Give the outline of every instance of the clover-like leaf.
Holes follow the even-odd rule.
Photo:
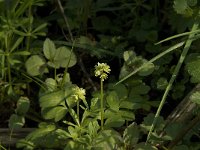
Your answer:
[[[174,0],[174,5],[173,6],[175,10],[178,14],[183,14],[186,10],[188,6],[187,4],[187,0]]]

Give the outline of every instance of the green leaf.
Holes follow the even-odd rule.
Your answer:
[[[56,90],[57,86],[57,84],[56,80],[55,80],[52,78],[47,78],[45,81],[48,91],[52,92]]]
[[[119,133],[113,130],[103,130],[103,132],[102,130],[94,140],[96,148],[97,147],[102,147],[103,149],[101,150],[114,150],[116,145],[120,145],[121,135],[120,137]]]
[[[192,93],[192,95],[190,97],[191,101],[199,105],[200,103],[200,92],[196,92]]]
[[[123,139],[125,144],[130,146],[134,146],[136,143],[137,145],[137,143],[139,139],[140,131],[138,127],[138,126],[133,123],[129,125],[125,130],[123,134]]]
[[[117,114],[114,115],[111,117],[107,119],[106,120],[104,125],[109,128],[112,127],[121,127],[125,122],[125,120],[119,115],[115,115]]]
[[[196,59],[196,60],[189,62],[186,64],[186,68],[188,71],[188,72],[192,77],[193,78],[197,81],[199,82],[200,80],[200,59]]]
[[[26,61],[25,66],[28,74],[30,74],[32,76],[42,75],[43,73],[48,72],[48,70],[45,66],[45,60],[43,59],[38,55],[33,55]]]
[[[173,148],[171,149],[174,150],[189,150],[189,147],[185,145],[180,145],[176,146]]]
[[[112,91],[113,92],[109,92],[108,96],[106,97],[107,103],[111,109],[115,110],[116,111],[120,110],[119,109],[119,99],[116,92]]]
[[[39,98],[40,106],[40,107],[44,108],[57,106],[58,105],[62,102],[64,101],[65,95],[63,90],[58,90],[60,91],[56,91],[54,92],[48,93],[44,95]]]
[[[131,95],[143,95],[147,94],[150,90],[150,87],[149,86],[144,84],[143,82],[142,84],[132,87],[130,94]]]
[[[57,68],[64,67],[62,68],[70,67],[74,66],[76,63],[77,62],[75,54],[67,47],[63,47],[65,46],[61,47],[56,50],[55,56],[52,61],[51,59],[48,63],[49,66]]]
[[[121,114],[122,118],[129,121],[133,121],[135,118],[135,114],[133,112],[126,110],[121,110],[120,109],[119,114]]]
[[[157,89],[163,90],[167,87],[168,83],[167,79],[162,77],[158,79],[157,84]]]
[[[54,41],[52,41],[48,38],[44,41],[43,50],[44,54],[47,59],[52,60],[54,59],[56,52],[55,44],[52,42]]]
[[[17,129],[22,128],[25,123],[25,120],[23,116],[19,116],[15,114],[12,114],[9,120],[9,124],[8,125],[10,129]]]
[[[30,105],[30,101],[29,101],[28,97],[20,97],[18,101],[17,102],[17,106],[16,111],[17,115],[25,116],[25,115],[29,109]]]
[[[141,76],[147,76],[151,74],[154,70],[154,68],[155,68],[153,63],[147,63],[144,68],[143,68],[137,73]]]
[[[155,147],[150,145],[151,144],[144,143],[140,143],[136,145],[134,149],[137,150],[159,150]]]
[[[178,14],[184,14],[187,8],[188,8],[187,1],[188,0],[174,0],[174,5],[173,6],[175,10]]]
[[[13,52],[12,55],[19,55],[26,56],[32,54],[30,52],[26,51],[21,51],[17,52]]]
[[[67,112],[67,108],[63,106],[57,106],[55,107],[49,107],[42,110],[42,115],[44,118],[45,119],[54,119],[56,123],[57,122],[59,121],[63,118],[64,118]]]

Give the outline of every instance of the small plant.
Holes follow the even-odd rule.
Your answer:
[[[104,118],[104,98],[103,87],[103,83],[106,78],[107,80],[108,75],[107,74],[111,72],[109,71],[111,71],[109,66],[105,63],[98,63],[95,67],[95,76],[100,77],[101,94],[101,127],[102,131],[103,129],[104,124],[103,126]]]

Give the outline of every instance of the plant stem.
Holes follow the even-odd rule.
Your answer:
[[[146,143],[148,142],[151,136],[151,132],[152,133],[157,122],[157,118],[159,117],[161,110],[166,100],[168,94],[172,86],[173,82],[174,82],[179,71],[185,58],[190,47],[192,42],[195,39],[193,39],[195,35],[195,33],[191,33],[188,38],[188,40],[187,40],[181,55],[175,69],[169,82],[168,86],[167,86],[162,98],[162,99],[158,108],[152,124],[149,132],[147,138]],[[197,30],[198,28],[198,23],[194,23],[192,28],[191,31],[191,32]]]
[[[102,83],[100,83],[101,89],[101,128],[103,131],[104,117],[104,105],[103,96],[104,98],[103,91],[103,80],[102,78],[100,82]]]
[[[78,121],[79,119],[79,99],[77,102],[77,111]]]

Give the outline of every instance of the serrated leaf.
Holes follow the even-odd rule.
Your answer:
[[[25,64],[26,69],[28,74],[30,74],[32,76],[42,75],[43,73],[48,72],[48,70],[45,66],[44,68],[45,62],[44,58],[43,60],[39,55],[34,55],[29,58],[28,59]]]
[[[17,102],[17,106],[16,111],[17,115],[19,115],[24,116],[27,112],[28,111],[30,106],[30,102],[28,98],[29,97],[20,97],[18,101]]]
[[[15,115],[17,114],[12,114],[9,120],[9,128],[12,129],[17,129],[22,128],[25,123],[25,120],[23,116]]]
[[[123,139],[125,144],[128,145],[132,146],[136,144],[137,144],[137,143],[139,139],[140,131],[138,127],[133,123],[129,125],[125,130],[123,134]]]
[[[200,92],[196,92],[192,93],[192,95],[190,97],[191,101],[199,105],[200,105]]]
[[[53,40],[52,42],[48,37],[44,42],[43,48],[43,52],[46,58],[50,60],[53,60],[55,56],[56,52],[56,48],[54,42],[53,44]]]

